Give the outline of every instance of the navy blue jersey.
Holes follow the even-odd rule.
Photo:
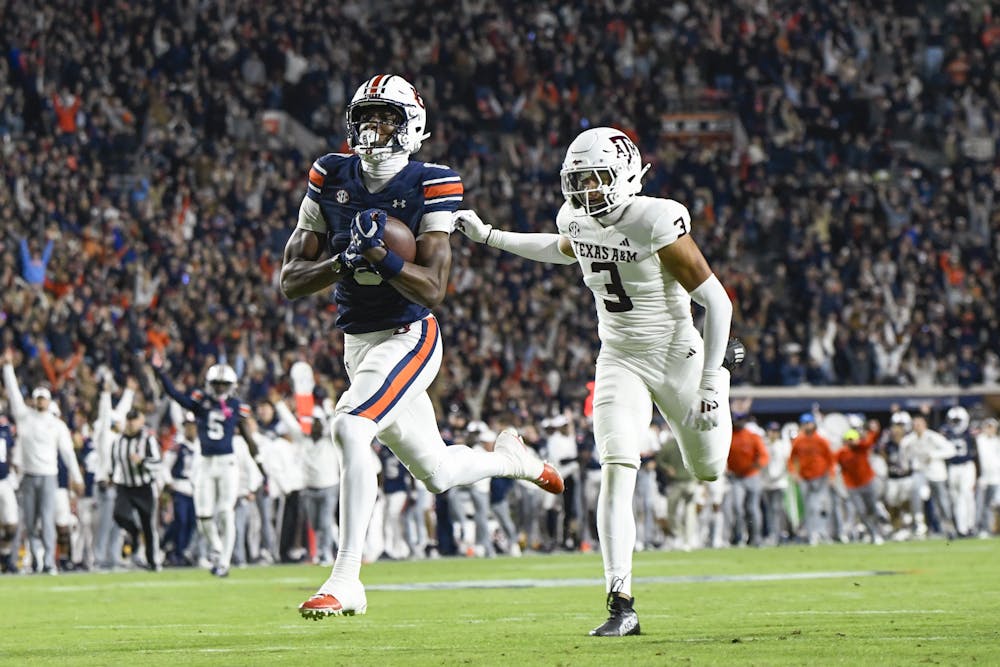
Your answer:
[[[416,237],[423,215],[434,212],[452,213],[457,210],[462,200],[463,186],[459,175],[447,166],[411,160],[379,193],[371,194],[362,181],[360,158],[355,155],[332,153],[317,159],[310,171],[306,196],[318,203],[327,225],[327,239],[330,252],[334,255],[346,249],[350,240],[350,225],[356,213],[369,208],[384,209],[388,215],[404,222]],[[422,319],[430,313],[427,307],[413,302],[374,275],[366,274],[366,278],[377,280],[377,284],[360,284],[353,275],[339,281],[334,292],[334,299],[338,307],[336,325],[348,333],[362,333],[397,328]]]
[[[5,415],[0,415],[0,480],[6,479],[10,471],[10,463],[15,443],[14,430],[13,426]]]
[[[888,437],[879,448],[881,453],[886,460],[888,477],[892,479],[904,478],[911,475],[911,470],[908,461],[904,460],[899,444]]]
[[[381,447],[377,453],[382,463],[382,474],[383,490],[387,494],[407,491],[409,487],[408,478],[409,472],[394,454],[390,451],[388,447]]]
[[[509,492],[512,490],[515,480],[510,478],[496,477],[490,479],[490,504],[496,504],[505,501]]]
[[[90,438],[86,438],[82,448],[77,451],[77,460],[84,478],[84,497],[93,497],[95,477],[95,473],[98,465],[98,454]]]
[[[176,458],[170,471],[171,475],[174,480],[190,480],[193,461],[196,452],[189,443],[182,441],[178,441],[175,452]]]
[[[956,455],[945,462],[949,465],[957,465],[976,461],[978,457],[976,442],[974,438],[966,431],[960,434],[955,434],[951,429],[946,427],[942,430],[942,434],[955,446],[956,451]]]
[[[57,478],[58,488],[63,489],[68,489],[69,485],[69,479],[68,470],[63,461],[61,455],[57,455]]]
[[[211,397],[198,389],[187,395],[177,390],[161,369],[157,369],[157,374],[161,380],[165,390],[181,407],[194,413],[202,456],[214,456],[234,453],[232,440],[241,419],[249,417],[251,413],[249,406],[233,396],[223,400]]]

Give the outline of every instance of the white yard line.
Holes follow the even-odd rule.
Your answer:
[[[382,584],[366,584],[366,590],[395,592],[470,589],[564,588],[569,587],[586,587],[604,584],[603,578],[578,578],[544,579],[521,578],[517,579],[471,580]],[[865,577],[900,574],[892,571],[870,570],[866,571],[829,571],[750,574],[694,575],[634,577],[633,584],[671,584],[756,582]],[[44,588],[49,592],[66,593],[102,590],[106,591],[116,588],[169,588],[204,587],[208,581],[145,580],[133,581],[123,580],[111,582],[106,580],[98,584],[57,584]],[[314,579],[286,577],[274,580],[258,579],[244,580],[233,578],[216,584],[226,586],[253,585],[281,585],[308,586]]]

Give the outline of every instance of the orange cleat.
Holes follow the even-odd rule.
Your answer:
[[[560,473],[550,464],[545,462],[542,474],[537,479],[532,480],[537,486],[550,493],[558,495],[563,493],[564,489],[564,481]]]
[[[318,592],[300,605],[298,609],[303,618],[317,620],[330,616],[344,616],[365,615],[367,607],[367,602],[363,587],[359,582],[356,590],[351,594],[346,594],[339,597],[328,593]]]
[[[513,427],[507,427],[497,436],[494,447],[495,451],[507,457],[511,461],[516,472],[512,476],[528,480],[532,482],[544,490],[557,495],[564,492],[564,481],[559,472],[550,464],[541,460],[533,450],[524,443],[523,439]]]

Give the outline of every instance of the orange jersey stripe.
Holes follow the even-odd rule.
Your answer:
[[[371,406],[358,415],[374,420],[383,412],[385,407],[392,403],[422,366],[427,357],[432,353],[437,340],[437,324],[435,318],[427,318],[428,333],[422,346],[408,364],[401,369],[384,394]]]
[[[309,181],[314,185],[318,187],[322,187],[324,183],[325,177],[318,171],[314,168],[311,168],[309,174]]]
[[[463,186],[461,182],[447,183],[438,185],[428,186],[424,187],[424,197],[427,199],[448,195],[458,195],[463,194],[464,190]]]

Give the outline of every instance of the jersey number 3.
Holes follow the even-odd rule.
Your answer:
[[[627,312],[633,309],[633,303],[625,291],[617,264],[612,262],[593,262],[591,265],[591,271],[595,273],[607,271],[609,273],[610,281],[606,286],[609,295],[617,297],[617,300],[603,299],[604,304],[607,311],[613,313]]]

